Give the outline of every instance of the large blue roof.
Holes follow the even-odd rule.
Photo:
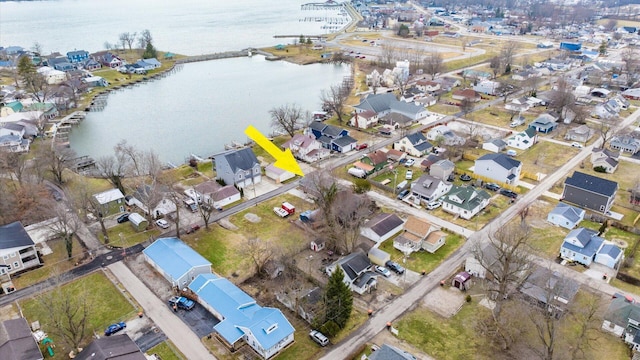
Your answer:
[[[211,263],[179,239],[175,238],[159,238],[142,252],[148,257],[164,271],[171,276],[175,281],[195,267],[202,266],[211,266]]]
[[[591,257],[595,256],[598,251],[605,240],[595,235],[589,237],[587,240],[578,235],[578,239],[583,245],[583,247],[571,244],[568,240],[572,234],[578,230],[583,230],[583,228],[579,228],[574,230],[568,234],[563,243],[562,248]],[[588,234],[588,232],[580,232],[580,235]]]
[[[200,274],[188,287],[193,291],[197,293],[200,299],[208,304],[223,316],[222,320],[214,328],[228,343],[233,344],[241,338],[247,330],[252,333],[263,349],[268,349],[272,347],[295,331],[293,327],[279,310],[274,308],[264,308],[257,304],[255,300],[227,279],[219,277],[213,274]]]
[[[605,254],[609,256],[613,259],[617,259],[623,251],[618,247],[614,245],[610,244],[604,244],[598,253],[599,254]]]

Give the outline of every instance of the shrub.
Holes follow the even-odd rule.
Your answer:
[[[320,327],[320,332],[330,337],[334,337],[340,330],[339,326],[333,321],[328,321]]]
[[[471,295],[467,295],[465,299],[467,303],[469,303],[473,300],[472,299]]]
[[[607,169],[602,166],[596,166],[598,167],[594,167],[594,171],[601,173],[606,173],[607,171],[605,170]]]
[[[355,179],[354,182],[353,188],[354,192],[358,194],[362,194],[368,192],[371,188],[371,183],[365,179]]]

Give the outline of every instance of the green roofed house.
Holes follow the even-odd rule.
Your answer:
[[[447,212],[455,215],[459,215],[462,218],[468,220],[477,214],[489,204],[490,196],[486,191],[472,187],[466,186],[453,186],[449,193],[442,198],[443,202],[442,209]]]
[[[1,117],[5,117],[12,114],[20,112],[24,107],[20,101],[14,101],[8,103],[1,107],[0,108],[0,115]]]
[[[286,46],[282,44],[278,44],[273,47],[277,50],[284,50]]]

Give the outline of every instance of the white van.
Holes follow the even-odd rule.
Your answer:
[[[312,339],[314,341],[320,345],[324,347],[324,346],[328,345],[329,341],[328,338],[318,331],[314,330],[312,330],[309,335]]]
[[[357,177],[362,179],[366,178],[367,175],[365,171],[361,169],[354,167],[353,167],[348,170],[348,174],[353,175],[351,176]]]
[[[401,182],[397,185],[397,190],[403,189],[408,183],[408,182],[409,181],[405,180]]]

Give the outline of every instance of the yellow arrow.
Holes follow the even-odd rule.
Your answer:
[[[254,127],[250,125],[245,130],[245,134],[256,143],[276,159],[275,166],[283,170],[288,171],[297,175],[304,176],[303,172],[289,149],[282,151]]]

